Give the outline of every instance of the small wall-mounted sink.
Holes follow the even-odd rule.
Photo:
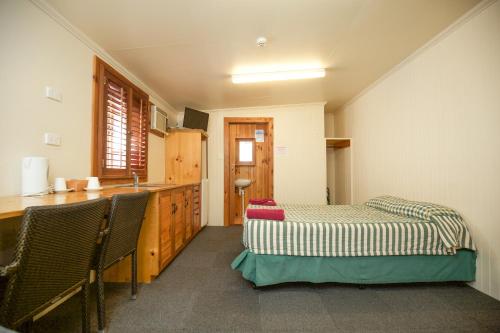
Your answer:
[[[236,179],[234,183],[235,187],[241,188],[245,188],[251,185],[252,181],[250,179],[246,179],[241,178],[237,179]]]

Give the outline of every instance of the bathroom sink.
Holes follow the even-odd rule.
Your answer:
[[[252,181],[250,179],[246,179],[240,178],[238,179],[236,179],[234,183],[235,185],[235,187],[241,188],[245,188],[251,185]]]

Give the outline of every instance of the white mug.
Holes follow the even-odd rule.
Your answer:
[[[63,191],[67,190],[65,178],[63,178],[57,177],[59,178],[55,178],[54,189],[56,191]]]
[[[100,185],[98,177],[87,177],[88,182],[87,187],[89,189],[99,189],[100,187]]]

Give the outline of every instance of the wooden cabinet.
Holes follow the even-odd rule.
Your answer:
[[[180,129],[172,129],[169,133],[165,140],[165,175],[166,183],[180,185],[197,183],[201,182],[202,164],[202,142],[206,137],[206,133],[200,130]]]
[[[162,271],[182,250],[200,230],[199,215],[199,196],[200,188],[199,184],[189,184],[152,192],[149,201],[144,222],[140,234],[138,246],[138,281],[148,283]],[[127,257],[105,271],[105,281],[114,282],[130,282],[130,258]]]

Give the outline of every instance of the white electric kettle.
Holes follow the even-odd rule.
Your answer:
[[[48,178],[49,165],[48,164],[48,158],[44,157],[25,157],[22,161],[22,190],[21,194],[24,196],[35,195],[40,195],[47,194],[49,189]]]

